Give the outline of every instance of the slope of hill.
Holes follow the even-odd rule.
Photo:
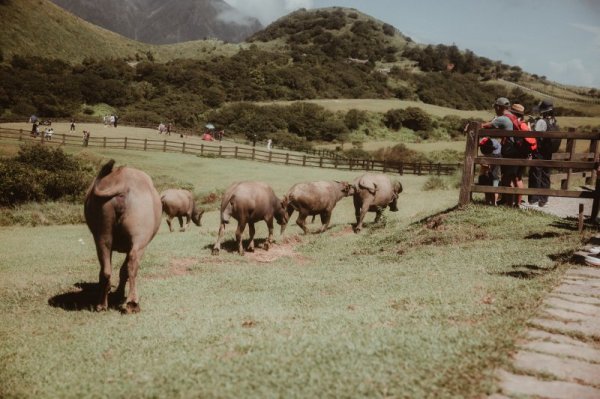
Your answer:
[[[120,0],[107,0],[100,2],[96,0],[51,0],[56,4],[84,19],[99,26],[140,42],[156,44],[168,44],[208,38],[216,38],[224,41],[241,42],[253,33],[259,30],[263,27],[258,20],[244,15],[222,0],[179,0],[175,1],[149,0],[124,1]]]
[[[132,57],[137,53],[143,54],[150,50],[151,46],[127,39],[117,34],[88,23],[46,0],[2,0],[0,4],[0,47],[5,58],[14,54],[61,59],[70,62],[77,62],[86,57]]]

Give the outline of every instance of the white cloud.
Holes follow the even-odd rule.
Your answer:
[[[571,84],[580,85],[589,87],[597,85],[599,83],[596,79],[595,75],[585,66],[583,61],[577,58],[562,62],[550,61],[549,65],[551,73],[549,73],[551,79],[559,82],[563,82]]]
[[[596,46],[600,47],[600,26],[595,26],[577,23],[571,23],[571,26],[584,31],[592,34],[593,38],[593,44]]]
[[[266,26],[278,18],[300,8],[313,8],[313,0],[225,0],[228,4],[245,14],[259,19],[262,24]]]

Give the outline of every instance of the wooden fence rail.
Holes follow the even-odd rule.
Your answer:
[[[352,159],[262,150],[254,147],[226,146],[211,144],[201,144],[186,142],[149,139],[102,137],[90,137],[86,143],[79,135],[56,134],[50,140],[43,137],[32,138],[29,132],[22,130],[0,128],[0,139],[19,141],[37,141],[46,145],[67,146],[79,146],[109,149],[116,149],[146,151],[175,152],[207,157],[230,158],[299,166],[346,170],[369,171],[375,172],[423,175],[451,175],[461,168],[461,164],[423,163],[409,163],[385,161],[379,161],[367,159]]]
[[[600,139],[600,134],[597,130],[590,132],[577,132],[573,129],[567,132],[533,132],[509,131],[490,129],[480,129],[480,123],[472,122],[468,129],[465,156],[459,201],[459,207],[470,203],[473,192],[511,194],[538,195],[545,195],[557,197],[584,198],[594,198],[591,219],[596,220],[600,203],[600,181],[598,174],[600,150],[598,143]],[[475,183],[475,168],[476,164],[548,167],[559,171],[561,179],[561,189],[498,187],[479,185]],[[554,154],[551,160],[515,159],[478,156],[478,142],[484,136],[497,138],[508,137],[543,137],[559,139],[566,139],[566,152]],[[587,184],[595,184],[595,189],[591,191],[570,190],[574,176],[584,176]],[[590,141],[587,151],[580,153],[576,153],[576,144],[578,140]]]

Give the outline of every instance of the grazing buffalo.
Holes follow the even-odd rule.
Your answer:
[[[324,231],[328,228],[330,221],[332,212],[338,201],[345,197],[353,194],[353,186],[347,182],[329,181],[316,181],[318,182],[301,183],[295,184],[288,192],[285,198],[288,201],[287,210],[290,219],[295,209],[299,214],[296,221],[297,225],[307,234],[306,219],[309,215],[320,215],[322,225],[320,232]]]
[[[194,222],[197,226],[201,226],[201,218],[205,210],[200,210],[196,207],[193,195],[190,191],[181,189],[167,189],[161,193],[162,210],[167,216],[167,223],[171,232],[173,232],[172,223],[172,218],[177,217],[180,225],[180,231],[185,232],[190,225],[190,220]],[[183,220],[184,215],[186,218],[186,223],[184,227]]]
[[[402,184],[398,181],[392,181],[387,175],[381,174],[364,174],[354,180],[353,184],[354,188],[353,201],[354,199],[355,214],[357,223],[355,227],[355,232],[360,232],[366,212],[376,212],[375,222],[378,222],[384,210],[388,205],[391,211],[398,211],[397,204],[398,194],[402,192]]]
[[[254,251],[254,241],[255,229],[254,224],[259,221],[264,220],[268,227],[269,232],[267,241],[264,246],[265,250],[268,250],[273,241],[273,218],[281,225],[283,230],[288,221],[288,217],[286,209],[287,203],[277,198],[272,189],[268,184],[256,181],[248,181],[231,184],[228,188],[223,196],[221,204],[221,222],[217,240],[212,250],[213,256],[219,253],[225,227],[231,217],[235,218],[238,222],[236,233],[236,238],[239,254],[243,256],[242,235],[246,225],[249,224],[250,240],[247,250],[251,252]]]
[[[129,292],[122,311],[130,313],[139,311],[139,299],[136,288],[136,280],[139,264],[146,247],[158,231],[161,219],[161,203],[160,198],[149,176],[141,171],[126,167],[113,168],[115,161],[111,160],[103,166],[88,191],[85,199],[84,212],[87,225],[93,235],[100,264],[99,282],[100,296],[96,311],[106,310],[108,306],[108,296],[112,271],[111,257],[113,251],[127,253],[126,258],[120,270],[120,279],[117,291],[120,299],[125,297],[125,285],[129,280]]]

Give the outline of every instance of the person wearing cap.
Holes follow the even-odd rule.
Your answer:
[[[554,131],[558,131],[559,129],[554,113],[553,104],[551,100],[546,99],[540,102],[535,108],[540,116],[535,123],[534,130],[538,132]],[[542,188],[549,189],[551,185],[550,176],[551,172],[549,167],[535,167],[533,166],[529,168],[529,179],[528,188]],[[560,144],[560,140],[553,140],[549,138],[540,138],[537,139],[537,148],[532,155],[533,159],[552,160],[552,154],[557,151]],[[527,200],[531,206],[545,206],[548,201],[548,196],[544,195],[530,195]]]
[[[481,124],[481,129],[499,129],[513,131],[513,123],[509,116],[510,101],[504,97],[498,97],[493,105],[496,116],[489,122]],[[498,165],[491,165],[493,178],[493,186],[498,188],[501,178],[501,174],[504,174],[505,167]],[[499,139],[493,138],[495,148],[501,148]],[[493,156],[499,158],[502,156],[500,151],[493,152]],[[495,193],[495,203],[498,203],[499,194]]]
[[[506,140],[512,140],[512,144],[518,148],[517,152],[513,157],[515,158],[526,159],[530,158],[533,150],[537,147],[536,140],[533,138],[519,138],[511,137]],[[514,103],[510,106],[510,111],[514,116],[512,125],[517,127],[519,131],[531,131],[529,123],[525,121],[524,117],[525,113],[525,108],[522,104]],[[523,188],[524,186],[522,178],[525,168],[524,166],[508,166],[506,173],[506,180],[507,185],[512,187]],[[522,195],[511,196],[510,206],[521,206],[522,202]],[[503,168],[503,177],[505,172]]]

